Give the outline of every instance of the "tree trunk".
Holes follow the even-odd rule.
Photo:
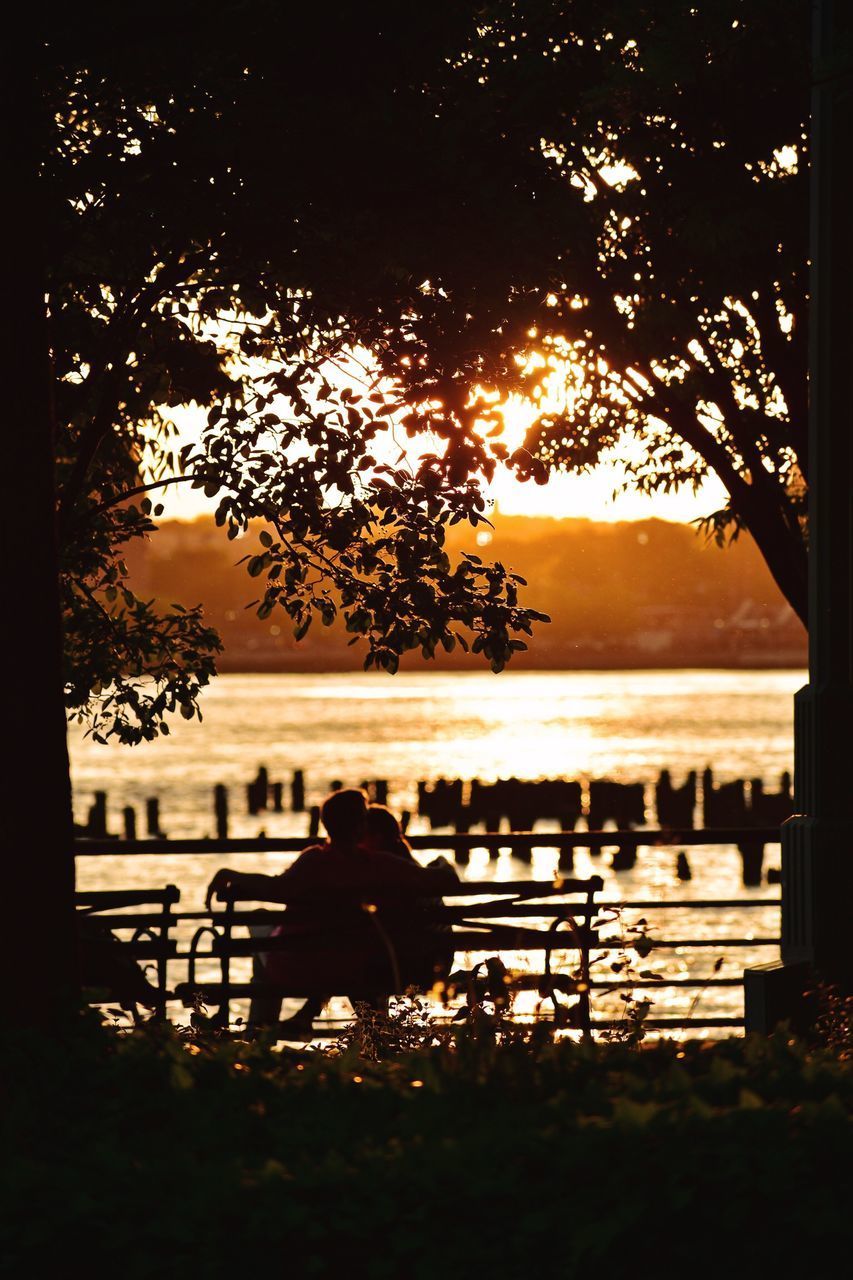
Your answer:
[[[759,494],[746,511],[740,508],[739,513],[759,549],[776,584],[804,626],[808,629],[808,551],[803,538],[789,528],[778,511],[773,510],[763,503]]]
[[[25,41],[7,40],[4,60],[5,179],[8,190],[3,351],[6,362],[3,396],[7,426],[0,511],[6,616],[3,632],[4,718],[6,761],[3,768],[2,857],[5,1012],[15,1022],[46,1023],[71,1008],[78,989],[74,908],[73,828],[62,675],[62,630],[55,523],[52,381],[45,296],[44,221],[38,172],[41,134],[36,68],[40,45],[36,31]]]

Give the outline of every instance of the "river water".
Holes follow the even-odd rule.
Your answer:
[[[148,796],[160,798],[162,828],[172,837],[213,835],[212,788],[219,781],[229,787],[232,835],[304,835],[305,814],[247,815],[244,786],[264,763],[272,780],[288,781],[296,767],[305,771],[308,804],[320,802],[334,778],[350,786],[370,777],[387,779],[391,807],[415,809],[417,781],[439,778],[559,777],[652,782],[665,766],[678,784],[688,770],[712,766],[716,780],[762,777],[767,790],[777,790],[779,773],[792,767],[792,695],[805,679],[802,671],[717,671],[468,673],[221,675],[203,695],[204,723],[176,721],[168,738],[134,748],[97,746],[73,725],[71,749],[76,818],[82,822],[96,788],[108,791],[111,826],[118,830],[123,806],[134,805],[140,813]],[[632,871],[612,872],[607,852],[597,858],[578,850],[575,874],[603,874],[607,901],[778,897],[778,886],[742,890],[738,852],[717,846],[689,850],[694,879],[685,884],[676,879],[674,849],[644,849]],[[78,858],[78,885],[83,888],[179,884],[184,908],[198,908],[207,881],[221,858],[116,855]],[[778,936],[778,908],[643,912],[655,938]],[[707,950],[661,949],[647,963],[669,977],[711,974],[715,959],[721,958],[720,976],[737,976],[745,965],[775,958],[773,947],[721,947]],[[694,1011],[697,1017],[739,1012],[740,990],[711,987],[701,994],[664,988],[654,993],[656,1014]],[[463,874],[471,878],[520,878],[532,872],[505,853],[494,863],[475,851]],[[284,855],[263,854],[239,859],[241,869],[278,871],[288,862]],[[545,846],[534,855],[533,876],[551,876],[556,854]],[[767,862],[778,865],[778,847],[770,846]],[[415,817],[410,830],[424,830]]]

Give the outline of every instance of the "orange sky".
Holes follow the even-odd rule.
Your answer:
[[[654,518],[686,523],[719,508],[726,498],[723,486],[712,476],[695,495],[690,489],[649,498],[634,492],[621,493],[625,474],[618,455],[601,463],[592,473],[581,475],[554,475],[545,486],[519,482],[508,472],[499,470],[488,492],[502,512],[506,514],[591,519],[608,522]],[[531,366],[549,367],[548,375],[535,392],[536,401],[513,395],[499,407],[504,426],[501,439],[511,452],[522,444],[528,426],[540,412],[564,411],[571,403],[576,370],[571,361],[557,352],[547,357],[535,351],[527,359]],[[164,518],[190,519],[215,511],[216,501],[187,485],[172,485],[163,491]],[[330,365],[327,375],[333,383],[363,391],[368,386],[370,354],[358,351],[352,361]],[[197,438],[204,424],[206,411],[195,407],[164,410],[180,430],[174,449]],[[258,362],[246,363],[238,355],[235,362],[262,378],[266,366]],[[441,447],[438,441],[422,440],[412,453]],[[401,443],[389,439],[389,461],[395,460]],[[620,451],[623,461],[634,445],[627,436]],[[494,404],[492,396],[485,396],[485,401]],[[483,429],[495,424],[493,418]]]
[[[721,484],[712,477],[696,495],[689,491],[665,494],[650,498],[634,493],[621,494],[613,499],[613,492],[620,487],[625,473],[615,459],[586,475],[556,475],[544,486],[520,482],[507,473],[499,473],[489,492],[501,510],[507,514],[572,518],[588,518],[603,521],[637,520],[653,517],[674,521],[687,522],[718,508],[724,500],[724,491]],[[156,500],[164,504],[164,518],[190,519],[215,511],[216,500],[207,498],[200,490],[193,490],[186,484],[167,487]],[[181,444],[196,436],[203,419],[202,412],[190,409],[171,413],[180,428]]]

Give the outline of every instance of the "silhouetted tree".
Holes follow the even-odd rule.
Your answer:
[[[747,525],[787,598],[804,614],[804,351],[801,329],[805,223],[802,148],[805,83],[800,0],[766,3],[603,5],[515,0],[473,5],[335,7],[305,14],[258,0],[251,4],[154,6],[145,30],[119,8],[97,5],[51,33],[45,87],[56,129],[44,163],[53,212],[49,291],[62,446],[60,511],[70,652],[68,702],[95,715],[96,731],[132,741],[164,731],[167,710],[193,715],[197,689],[211,674],[217,642],[196,609],[157,617],[126,588],[120,547],[153,526],[139,478],[143,459],[163,483],[179,479],[169,444],[171,410],[191,402],[210,406],[205,436],[182,460],[186,476],[219,498],[218,519],[234,537],[254,518],[266,521],[263,552],[248,559],[262,617],[282,607],[301,636],[315,618],[330,623],[341,601],[349,630],[369,640],[368,662],[394,669],[399,652],[469,642],[499,670],[532,622],[503,566],[448,562],[443,543],[448,522],[482,519],[481,479],[502,464],[543,483],[551,467],[588,468],[627,430],[644,444],[632,477],[646,491],[693,483],[715,470],[732,499],[710,522],[720,537]],[[561,413],[540,414],[523,448],[508,456],[491,392],[534,391],[548,370],[523,361],[534,348],[583,368]],[[412,457],[389,458],[386,440],[391,432],[433,440]]]
[[[95,2],[45,25],[36,63],[23,57],[6,88],[36,84],[42,129],[12,102],[23,186],[13,281],[22,317],[15,378],[28,393],[15,415],[16,441],[32,423],[6,516],[29,534],[29,555],[10,537],[16,584],[32,574],[18,601],[40,639],[29,651],[45,700],[15,703],[14,731],[29,734],[13,786],[42,742],[45,788],[58,810],[45,839],[61,862],[69,819],[64,738],[55,719],[56,587],[51,558],[48,397],[41,300],[46,293],[55,408],[69,706],[92,714],[96,733],[134,741],[166,730],[169,710],[194,715],[198,689],[210,676],[218,642],[196,609],[157,616],[128,590],[121,549],[153,527],[144,485],[182,479],[170,449],[171,411],[191,402],[209,406],[208,431],[182,463],[189,478],[219,498],[218,520],[235,536],[255,517],[267,521],[262,553],[248,560],[262,616],[282,606],[299,634],[343,608],[352,635],[368,638],[369,661],[393,670],[399,652],[469,641],[499,670],[537,616],[519,607],[512,575],[470,557],[451,565],[443,547],[446,524],[483,518],[480,479],[504,463],[542,483],[551,467],[590,467],[625,428],[645,445],[634,480],[650,491],[718,473],[732,501],[711,523],[719,534],[747,525],[790,602],[804,615],[804,199],[805,33],[802,0],[702,0],[634,5],[508,0],[473,4],[284,6],[268,1],[173,5],[153,0],[145,12]],[[571,355],[587,372],[562,414],[540,415],[523,448],[508,456],[490,391],[532,390],[544,373],[523,360],[533,350]],[[63,862],[45,893],[67,932],[70,875]],[[388,461],[386,439],[395,433],[432,439],[434,447]],[[25,251],[27,228],[44,244],[44,255]]]
[[[34,90],[38,45],[25,13],[13,36],[5,42],[2,69],[2,108],[7,131],[3,171],[8,193],[5,224],[8,249],[4,272],[6,295],[3,311],[4,407],[7,425],[0,518],[2,533],[5,614],[3,623],[4,719],[3,799],[0,838],[3,896],[2,960],[5,977],[4,1016],[14,1024],[46,1020],[72,1008],[76,979],[73,901],[74,883],[71,796],[62,689],[62,637],[55,522],[54,427],[45,299],[44,224],[37,165],[46,120]]]
[[[627,431],[643,448],[631,451],[631,481],[644,492],[659,493],[716,474],[728,491],[728,504],[705,522],[721,542],[745,526],[752,533],[776,581],[803,622],[806,618],[807,225],[808,5],[805,0],[699,0],[588,4],[574,0],[498,0],[485,6],[461,69],[502,112],[500,128],[557,172],[587,213],[584,234],[567,233],[559,286],[538,275],[551,307],[538,323],[540,346],[570,350],[585,365],[585,389],[569,396],[565,413],[535,423],[526,443],[533,456],[550,468],[585,469]]]
[[[516,604],[516,584],[501,566],[483,567],[474,557],[451,566],[441,544],[447,521],[479,519],[485,505],[474,474],[495,461],[452,415],[424,405],[414,426],[434,425],[447,444],[416,465],[385,465],[370,449],[411,406],[402,373],[411,362],[420,324],[440,297],[423,282],[440,249],[477,235],[488,262],[512,247],[512,235],[492,210],[490,248],[482,220],[486,197],[465,214],[473,147],[461,147],[458,124],[444,122],[423,85],[462,39],[470,16],[447,5],[429,16],[389,4],[304,14],[260,4],[156,6],[145,30],[115,6],[94,6],[51,32],[44,88],[56,127],[45,165],[51,205],[50,301],[59,416],[64,430],[60,459],[60,527],[64,552],[70,705],[94,716],[95,731],[133,741],[164,731],[167,710],[192,715],[197,689],[209,676],[217,643],[196,609],[158,617],[128,590],[120,555],[125,541],[152,528],[149,501],[139,492],[141,463],[165,482],[175,478],[169,442],[171,408],[192,402],[211,406],[205,445],[188,463],[194,482],[221,496],[219,517],[233,536],[254,516],[270,522],[264,554],[251,560],[248,572],[265,578],[260,614],[281,603],[302,635],[314,617],[330,622],[340,598],[350,630],[370,640],[368,661],[393,669],[402,650],[465,643],[464,630],[498,670],[534,617]],[[507,371],[478,357],[480,319],[467,318],[462,343],[441,325],[461,405],[474,372],[494,380]],[[370,352],[369,387],[335,375],[335,364],[352,362]],[[484,179],[500,187],[499,166],[483,155]],[[441,226],[434,207],[439,191],[446,205]]]

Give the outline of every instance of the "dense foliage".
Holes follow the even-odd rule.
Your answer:
[[[157,734],[169,709],[193,715],[198,687],[211,675],[218,643],[197,609],[156,617],[127,587],[122,548],[152,527],[145,484],[192,482],[220,501],[217,518],[234,538],[255,518],[267,523],[263,553],[247,560],[261,617],[283,610],[298,637],[342,611],[349,631],[368,640],[367,663],[394,670],[401,652],[469,644],[499,671],[540,616],[519,604],[518,582],[503,565],[446,555],[446,527],[484,519],[482,484],[501,465],[541,484],[553,468],[587,469],[626,432],[638,440],[633,480],[649,492],[719,474],[732,501],[711,523],[720,536],[747,525],[789,601],[804,616],[805,368],[804,332],[806,67],[802,0],[702,3],[589,6],[568,0],[408,6],[390,3],[294,10],[267,1],[152,6],[144,27],[122,6],[96,4],[51,25],[40,75],[46,105],[43,186],[48,208],[49,297],[61,447],[60,500],[69,642],[68,704],[127,742]],[[540,405],[522,448],[508,448],[498,400],[515,390]],[[209,409],[200,445],[173,457],[175,413],[187,404]],[[555,375],[564,383],[559,407],[535,398]]]
[[[342,1267],[360,1276],[525,1277],[545,1267],[567,1277],[606,1267],[608,1274],[715,1275],[734,1257],[760,1274],[826,1266],[849,1245],[853,1079],[850,1062],[787,1038],[684,1044],[662,1042],[642,1050],[512,1038],[501,1046],[462,1034],[454,1048],[432,1047],[371,1064],[351,1049],[341,1055],[271,1051],[263,1046],[188,1040],[167,1029],[121,1038],[96,1026],[67,1040],[5,1033],[1,1058],[5,1094],[2,1240],[7,1274],[36,1273],[56,1254],[128,1276],[229,1275],[251,1266],[294,1274],[327,1275]]]
[[[452,196],[475,149],[471,121],[461,128],[438,114],[422,85],[468,28],[468,13],[399,14],[395,5],[339,9],[334,26],[322,11],[293,12],[260,1],[250,4],[157,6],[142,30],[131,13],[101,4],[52,27],[42,74],[48,110],[44,187],[49,203],[50,312],[62,446],[60,524],[66,569],[71,707],[85,708],[94,693],[96,729],[132,741],[154,735],[176,702],[190,715],[197,684],[208,678],[216,643],[195,611],[158,623],[128,591],[120,563],[123,543],[146,530],[148,511],[138,504],[141,468],[158,480],[178,479],[171,449],[174,409],[185,404],[211,405],[203,446],[184,463],[195,483],[220,496],[219,518],[235,536],[252,516],[270,522],[266,551],[248,564],[251,575],[263,577],[262,616],[281,604],[301,636],[314,618],[329,621],[341,601],[348,629],[370,641],[369,661],[393,670],[400,651],[470,642],[499,670],[538,616],[518,606],[516,583],[505,569],[466,557],[452,566],[443,548],[445,526],[465,518],[477,524],[486,506],[475,476],[492,472],[495,462],[470,431],[464,407],[476,376],[493,382],[507,368],[484,343],[493,319],[450,312],[463,331],[452,336],[446,297],[426,282],[444,247],[478,236],[486,261],[514,258],[512,224],[495,220],[489,246],[481,216],[500,186],[487,153],[480,157],[489,180],[460,226],[465,200]],[[386,443],[394,432],[428,428],[438,437],[429,452],[412,463]],[[422,207],[441,192],[444,226]],[[367,372],[353,368],[361,351],[369,353]]]
[[[720,541],[748,527],[782,591],[804,622],[806,617],[807,345],[809,7],[805,0],[733,0],[586,4],[581,0],[508,0],[488,5],[483,24],[469,44],[466,70],[490,100],[502,104],[502,126],[540,153],[585,208],[582,236],[574,225],[564,241],[562,282],[547,299],[554,318],[539,320],[539,343],[554,352],[570,350],[585,367],[585,383],[567,393],[564,413],[542,417],[528,432],[527,448],[549,467],[583,469],[626,434],[634,438],[628,468],[638,489],[651,494],[695,483],[714,472],[728,492],[728,503],[705,522]]]

